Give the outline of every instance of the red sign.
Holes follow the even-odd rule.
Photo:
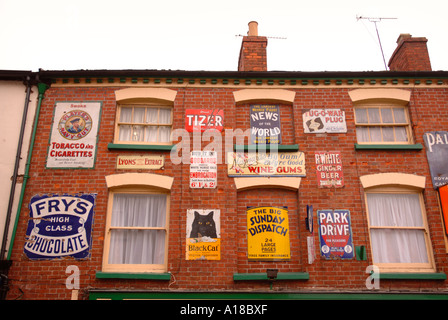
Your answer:
[[[186,112],[185,125],[185,129],[189,132],[203,132],[209,129],[214,129],[220,131],[223,129],[223,125],[224,113],[222,109],[187,109]]]
[[[331,152],[315,152],[316,171],[318,183],[318,186],[324,188],[334,187],[338,188],[343,187],[344,183],[342,166],[342,162],[340,152],[336,151]]]

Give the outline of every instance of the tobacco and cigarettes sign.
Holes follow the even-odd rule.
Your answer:
[[[281,137],[280,114],[278,105],[251,105],[250,108],[251,144],[281,144]]]
[[[339,188],[344,186],[344,181],[341,156],[340,152],[336,151],[332,151],[330,152],[315,152],[315,158],[317,179],[319,187],[324,188],[334,187]]]
[[[248,207],[247,210],[248,248],[248,260],[286,260],[290,259],[290,248],[289,227],[288,212],[287,207]]]
[[[101,106],[101,102],[62,102],[56,103],[50,141],[47,158],[47,168],[93,168],[95,159],[97,144],[97,137],[99,126],[99,121]]]
[[[306,133],[346,133],[347,131],[345,116],[345,112],[340,109],[311,109],[306,111],[302,114],[304,131]]]
[[[352,240],[351,225],[350,214],[349,210],[317,210],[317,216],[319,227],[320,248],[322,257],[329,259],[350,259],[354,257],[354,250]]]
[[[24,252],[29,259],[36,260],[46,260],[67,257],[71,257],[77,259],[89,258],[92,238],[91,234],[96,194],[84,194],[82,195],[63,195],[61,196],[37,195],[32,198],[29,205],[30,217],[26,233],[26,241],[24,247]]]

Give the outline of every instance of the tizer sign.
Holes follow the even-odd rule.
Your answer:
[[[91,235],[94,205],[96,194],[82,194],[84,195],[43,196],[37,195],[32,198],[29,206],[30,212],[30,217],[26,234],[27,237],[24,248],[25,253],[29,259],[55,259],[65,257],[72,257],[76,259],[81,259],[89,257],[91,245]]]
[[[223,110],[199,109],[187,109],[186,112],[185,125],[185,129],[189,132],[203,132],[209,129],[214,129],[220,131],[223,129],[223,124],[224,114]]]

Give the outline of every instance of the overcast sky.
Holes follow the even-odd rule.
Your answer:
[[[381,71],[385,68],[373,20],[356,18],[395,18],[376,20],[386,64],[396,47],[396,41],[400,33],[408,33],[415,37],[426,37],[433,70],[448,70],[448,0],[316,0],[312,1],[290,0],[228,0],[224,1],[202,0],[165,0],[161,1],[143,0],[0,0],[0,70],[61,70],[134,69],[236,71],[242,35],[247,35],[248,23],[253,20],[258,22],[259,35],[268,37],[268,71]]]

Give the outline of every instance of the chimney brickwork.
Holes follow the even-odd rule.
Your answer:
[[[427,45],[427,39],[424,37],[413,38],[410,34],[401,34],[397,41],[397,46],[389,61],[389,71],[432,71]]]
[[[238,71],[267,71],[267,55],[266,51],[267,45],[267,38],[265,37],[258,36],[257,22],[253,21],[249,23],[249,29],[248,36],[244,36],[240,52],[238,67]]]

